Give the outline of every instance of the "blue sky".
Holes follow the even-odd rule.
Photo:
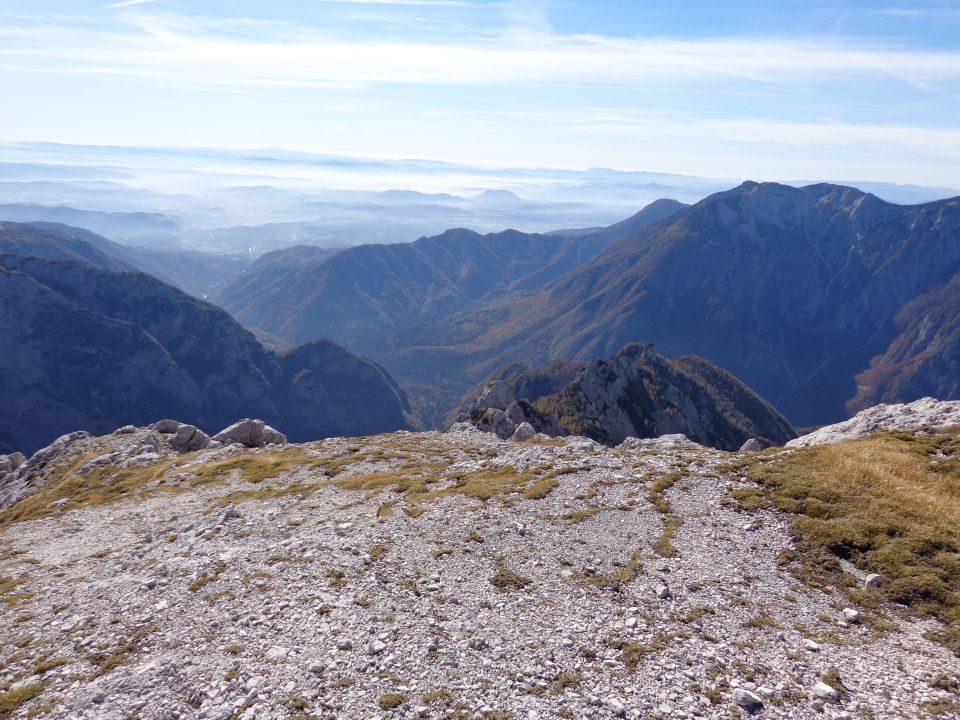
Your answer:
[[[960,0],[729,0],[725,2],[586,0],[312,0],[183,2],[179,0],[121,0],[117,2],[0,0],[0,141],[41,140],[72,143],[284,148],[384,158],[412,157],[490,165],[647,170],[732,178],[866,180],[960,187]]]

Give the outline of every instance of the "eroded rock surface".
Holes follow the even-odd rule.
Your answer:
[[[910,403],[902,404],[881,404],[862,411],[849,420],[824,427],[786,443],[786,447],[807,447],[813,445],[827,444],[866,436],[878,432],[902,430],[913,430],[922,428],[939,429],[960,425],[960,401],[941,401],[928,397]]]

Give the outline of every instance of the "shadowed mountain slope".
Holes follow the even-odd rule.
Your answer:
[[[857,376],[858,390],[856,397],[848,403],[848,410],[855,412],[880,403],[901,403],[928,396],[950,400],[960,398],[960,274],[948,283],[916,299],[897,315],[895,322],[900,333],[883,354],[874,359],[869,368]]]
[[[235,257],[211,254],[193,250],[177,249],[157,250],[120,244],[83,228],[49,222],[33,222],[28,225],[51,232],[55,232],[87,242],[102,253],[118,261],[128,268],[145,272],[194,296],[201,297],[216,285],[237,275],[248,265],[247,261]]]
[[[266,350],[223,310],[191,297],[143,273],[105,271],[79,262],[30,256],[0,255],[0,333],[5,347],[0,356],[0,394],[4,399],[4,412],[0,418],[0,452],[16,450],[30,452],[63,433],[80,428],[100,433],[128,423],[143,424],[168,416],[215,431],[243,416],[260,417],[292,438],[304,440],[327,436],[360,434],[412,427],[406,396],[383,368],[325,339],[278,354]]]

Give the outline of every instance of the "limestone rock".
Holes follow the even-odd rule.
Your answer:
[[[172,419],[165,419],[155,422],[149,427],[156,432],[167,434],[171,434],[176,433],[181,424],[177,421]]]
[[[521,422],[517,427],[510,439],[514,442],[521,442],[533,439],[537,434],[533,426],[526,422]]]
[[[239,443],[247,447],[262,447],[268,444],[275,444],[282,445],[287,443],[286,436],[263,422],[262,420],[245,418],[222,430],[212,438],[225,445]]]
[[[208,448],[211,442],[211,438],[193,425],[183,424],[178,427],[174,436],[170,441],[171,447],[180,452],[188,452]]]
[[[933,398],[928,397],[906,404],[882,404],[863,410],[847,421],[823,427],[811,433],[787,442],[785,446],[795,448],[834,443],[865,436],[879,432],[915,430],[921,428],[944,428],[960,424],[960,401],[939,401]]]
[[[0,455],[0,474],[15,471],[25,463],[26,459],[22,453],[15,452],[8,455]]]
[[[758,440],[754,438],[750,438],[740,447],[739,452],[744,453],[754,452],[758,452],[763,449],[761,444]]]
[[[750,691],[742,688],[736,688],[733,693],[733,701],[738,705],[746,709],[751,710],[762,707],[763,703],[762,699],[757,695]]]
[[[834,688],[824,682],[820,681],[813,686],[811,691],[815,697],[824,700],[835,701],[839,699],[839,694]]]
[[[508,439],[512,436],[516,429],[514,424],[507,416],[504,410],[492,408],[487,408],[484,412],[482,417],[476,423],[478,428],[486,432],[490,432],[495,433],[500,439]]]
[[[627,437],[620,445],[621,449],[633,451],[659,451],[703,450],[703,446],[691,440],[682,434],[668,434],[653,438],[647,438]]]

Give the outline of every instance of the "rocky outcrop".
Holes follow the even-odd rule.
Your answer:
[[[0,255],[0,335],[4,340],[0,361],[0,396],[4,401],[0,420],[0,452],[32,452],[77,427],[101,434],[123,425],[143,426],[167,416],[209,432],[225,427],[240,417],[258,417],[297,440],[415,427],[405,394],[383,368],[329,341],[317,341],[283,353],[270,352],[223,311],[142,273],[105,271],[85,263],[32,256]],[[181,437],[184,447],[198,448],[204,438],[195,434]]]
[[[250,448],[263,447],[269,444],[283,445],[287,443],[287,437],[260,420],[246,418],[233,424],[216,434],[213,439],[223,444],[239,443]]]
[[[960,401],[939,401],[933,398],[928,397],[906,404],[882,404],[862,411],[849,420],[824,427],[786,443],[787,447],[803,447],[833,443],[866,436],[878,432],[907,431],[923,428],[938,429],[960,426]]]
[[[657,354],[651,344],[626,346],[615,358],[581,363],[556,363],[534,370],[522,370],[505,377],[500,374],[463,402],[459,421],[467,421],[504,439],[511,438],[524,423],[534,431],[556,436],[579,434],[611,446],[631,437],[648,438],[679,433],[700,444],[736,451],[750,439],[759,447],[783,443],[796,435],[786,420],[769,405],[731,375],[698,358],[667,359]]]
[[[210,447],[211,443],[211,438],[201,430],[190,424],[181,424],[177,429],[173,437],[170,441],[173,448],[181,452],[185,452],[194,451]]]

